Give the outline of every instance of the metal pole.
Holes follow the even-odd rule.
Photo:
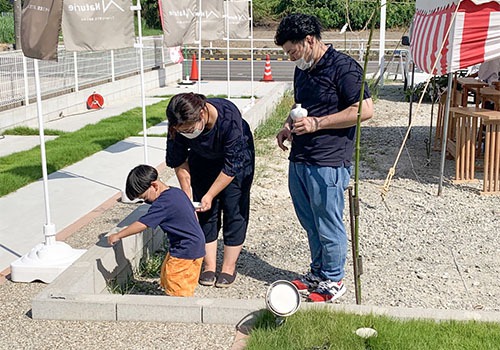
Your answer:
[[[24,82],[25,100],[25,105],[28,106],[29,104],[29,83],[27,67],[27,61],[26,56],[23,55],[23,68]]]
[[[227,61],[227,98],[229,99],[231,98],[230,83],[230,37],[229,16],[229,2],[225,0],[226,12],[226,49],[227,55],[226,53]]]
[[[140,71],[141,93],[142,116],[143,122],[143,132],[144,154],[144,160],[145,164],[149,164],[148,158],[148,154],[147,147],[148,149],[147,134],[146,107],[145,98],[144,70],[143,50],[142,33],[141,10],[140,0],[137,0],[137,5],[131,7],[131,10],[137,11],[138,21],[138,43],[133,46],[139,49],[140,63]]]
[[[253,105],[255,104],[254,81],[254,48],[253,21],[253,0],[250,0],[250,30],[251,56],[251,104]]]
[[[201,89],[201,48],[202,42],[201,44],[202,30],[202,2],[203,1],[199,0],[198,7],[199,5],[199,13],[198,11],[199,17],[198,15],[199,24],[198,33],[199,35],[198,40],[199,38],[198,49],[198,63],[199,61],[198,70],[198,74],[199,72],[198,79],[198,93],[200,93]]]
[[[77,52],[75,52],[77,51],[73,52],[74,70],[75,91],[76,92],[78,92],[79,91],[78,76]]]
[[[115,69],[114,54],[114,50],[110,50],[111,62],[111,79],[113,83],[115,80]]]
[[[412,61],[412,68],[411,87],[410,99],[409,112],[409,119],[408,126],[411,127],[412,123],[412,108],[414,96],[414,86],[415,66],[415,62]],[[411,138],[411,131],[409,131],[408,134],[408,138]]]
[[[385,62],[384,58],[385,50],[385,40],[386,18],[386,0],[381,0],[380,19],[380,28],[379,57],[380,81],[380,86],[384,86],[384,70]]]
[[[41,163],[43,179],[44,200],[46,221],[44,228],[45,244],[50,245],[55,243],[55,225],[51,221],[48,185],[48,177],[46,155],[45,143],[44,126],[42,106],[41,92],[38,60],[34,58],[34,63],[35,83],[37,103],[38,118],[40,142],[41,158]]]
[[[444,169],[446,157],[447,135],[449,115],[451,96],[453,94],[452,87],[453,79],[453,75],[451,71],[448,75],[448,90],[444,118],[442,138],[441,161],[439,182],[437,195],[440,196],[442,193],[442,186],[444,173]]]

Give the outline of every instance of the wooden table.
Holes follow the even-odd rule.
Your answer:
[[[455,139],[448,137],[447,142],[447,151],[455,158],[456,168],[456,173],[454,182],[459,183],[477,181],[475,178],[475,159],[477,132],[480,118],[477,114],[483,110],[475,107],[452,107],[450,110],[455,129]]]
[[[487,100],[488,101],[492,102],[494,105],[494,110],[499,111],[500,109],[500,91],[488,86],[489,87],[484,87],[479,89],[479,95],[483,109],[484,108],[484,104]]]
[[[480,194],[500,194],[500,111],[496,111],[473,107],[451,107],[450,112],[455,123],[456,131],[456,140],[448,139],[447,150],[455,157],[456,171],[455,182],[461,183],[477,181],[475,178],[475,168],[477,140],[477,131],[482,122],[485,127],[485,142],[484,173],[483,190]]]
[[[470,91],[474,91],[476,98],[476,107],[479,107],[479,90],[483,87],[488,86],[488,83],[484,82],[484,81],[473,78],[467,77],[457,77],[455,85],[459,84],[462,88],[462,97],[461,106],[467,107],[468,93]],[[456,91],[457,86],[453,87]]]
[[[483,190],[480,194],[500,194],[500,111],[491,111],[483,117],[483,123],[485,127],[485,140],[484,163],[484,173]]]

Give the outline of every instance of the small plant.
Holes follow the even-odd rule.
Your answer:
[[[139,277],[148,278],[160,278],[160,270],[167,251],[162,250],[156,252],[152,255],[145,259],[141,260],[137,271],[133,274]]]
[[[132,294],[136,284],[134,279],[132,277],[128,276],[124,283],[120,283],[118,279],[116,278],[111,279],[107,281],[107,287],[108,291],[112,294],[122,294],[120,295],[128,294]]]

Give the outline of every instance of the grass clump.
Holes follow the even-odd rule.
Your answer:
[[[251,333],[245,349],[250,350],[270,349],[277,350],[311,350],[315,349],[358,350],[429,350],[460,349],[475,350],[498,349],[500,342],[500,325],[495,323],[448,321],[437,322],[430,320],[398,320],[383,316],[367,315],[363,316],[317,309],[298,312],[287,318],[283,325],[277,326],[273,316],[267,311],[261,315]],[[355,334],[356,329],[363,327],[374,328],[378,333],[377,337],[366,339],[361,338]]]
[[[278,132],[282,127],[294,103],[293,94],[287,91],[273,112],[265,121],[257,127],[254,133],[256,156],[265,156],[269,154],[277,147],[278,147],[274,139]]]
[[[39,134],[39,129],[22,126],[18,127],[17,127],[10,129],[9,129],[3,132],[3,135],[20,136],[38,136]],[[44,129],[44,135],[50,135],[59,136],[65,134],[66,132],[60,130],[48,129]]]
[[[165,294],[162,288],[159,284],[162,263],[167,253],[165,249],[161,249],[149,256],[142,259],[141,260],[138,267],[124,280],[119,281],[117,277],[107,281],[107,289],[111,294],[115,294],[158,295],[163,295]]]
[[[276,107],[272,114],[266,119],[264,123],[259,125],[254,132],[254,136],[256,140],[260,140],[265,139],[276,136],[278,132],[282,127],[294,103],[294,99],[293,94],[291,91],[286,92],[281,100]]]

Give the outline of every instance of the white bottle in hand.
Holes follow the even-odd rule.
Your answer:
[[[290,111],[290,116],[294,121],[299,118],[307,117],[308,113],[307,109],[301,107],[301,104],[296,104],[296,107]]]

